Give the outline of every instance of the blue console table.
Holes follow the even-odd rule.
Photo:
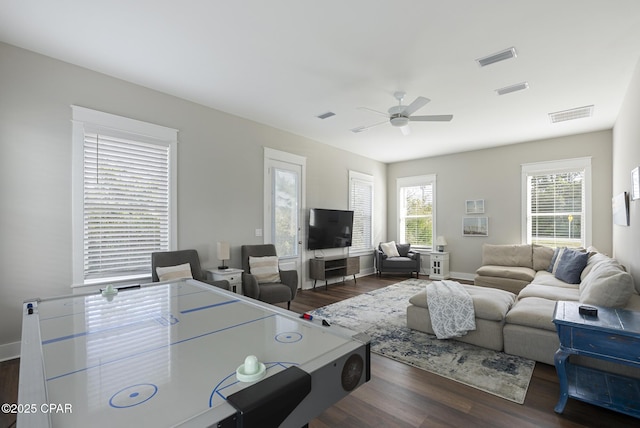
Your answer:
[[[569,397],[577,399],[636,417],[640,418],[640,380],[574,364],[569,362],[569,355],[581,355],[640,368],[640,313],[621,309],[598,307],[598,316],[579,315],[579,302],[558,301],[556,305],[553,319],[559,336],[560,346],[555,355],[554,360],[560,384],[560,398],[554,410],[558,413],[562,413]]]

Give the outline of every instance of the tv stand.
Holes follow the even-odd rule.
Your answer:
[[[309,260],[310,266],[310,278],[315,280],[313,288],[315,289],[317,280],[325,280],[325,289],[328,289],[328,278],[342,276],[344,281],[345,276],[353,275],[355,284],[356,280],[356,275],[360,270],[360,258],[357,256],[331,256],[333,257],[314,258]]]

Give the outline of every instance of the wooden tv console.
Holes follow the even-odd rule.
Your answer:
[[[360,270],[360,258],[357,256],[333,256],[331,257],[317,257],[309,260],[310,266],[310,278],[314,280],[314,290],[316,285],[317,280],[325,280],[325,290],[328,286],[328,278],[342,276],[344,281],[345,276],[353,275],[355,283],[356,279],[356,275]]]

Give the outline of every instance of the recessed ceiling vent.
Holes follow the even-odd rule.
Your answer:
[[[557,112],[549,113],[549,116],[551,123],[555,123],[572,120],[590,117],[593,115],[594,105],[589,105],[591,106],[586,106]]]
[[[518,57],[517,56],[516,48],[512,47],[511,48],[504,50],[488,56],[482,58],[476,59],[480,67],[484,67],[498,62]]]
[[[334,113],[330,111],[325,113],[315,116],[320,119],[326,119],[330,117],[335,116],[335,113]]]
[[[498,95],[504,95],[515,92],[527,89],[529,88],[529,86],[528,82],[523,82],[516,84],[512,85],[498,89],[495,90]]]

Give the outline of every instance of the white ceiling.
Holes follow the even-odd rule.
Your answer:
[[[397,161],[611,128],[640,55],[640,0],[383,0],[242,0],[232,1],[200,0],[0,0],[0,41],[18,46],[189,100],[385,162]],[[396,103],[392,93],[398,90],[406,91],[405,105],[420,95],[432,100],[417,115],[454,114],[452,122],[413,122],[408,137],[388,123],[358,134],[349,130],[385,119],[357,107],[385,111]],[[551,125],[548,113],[594,104],[594,117]],[[510,47],[516,47],[518,58],[481,68],[474,60]],[[525,81],[529,83],[530,89],[498,97],[495,89]],[[337,115],[323,121],[315,117],[329,110]]]

